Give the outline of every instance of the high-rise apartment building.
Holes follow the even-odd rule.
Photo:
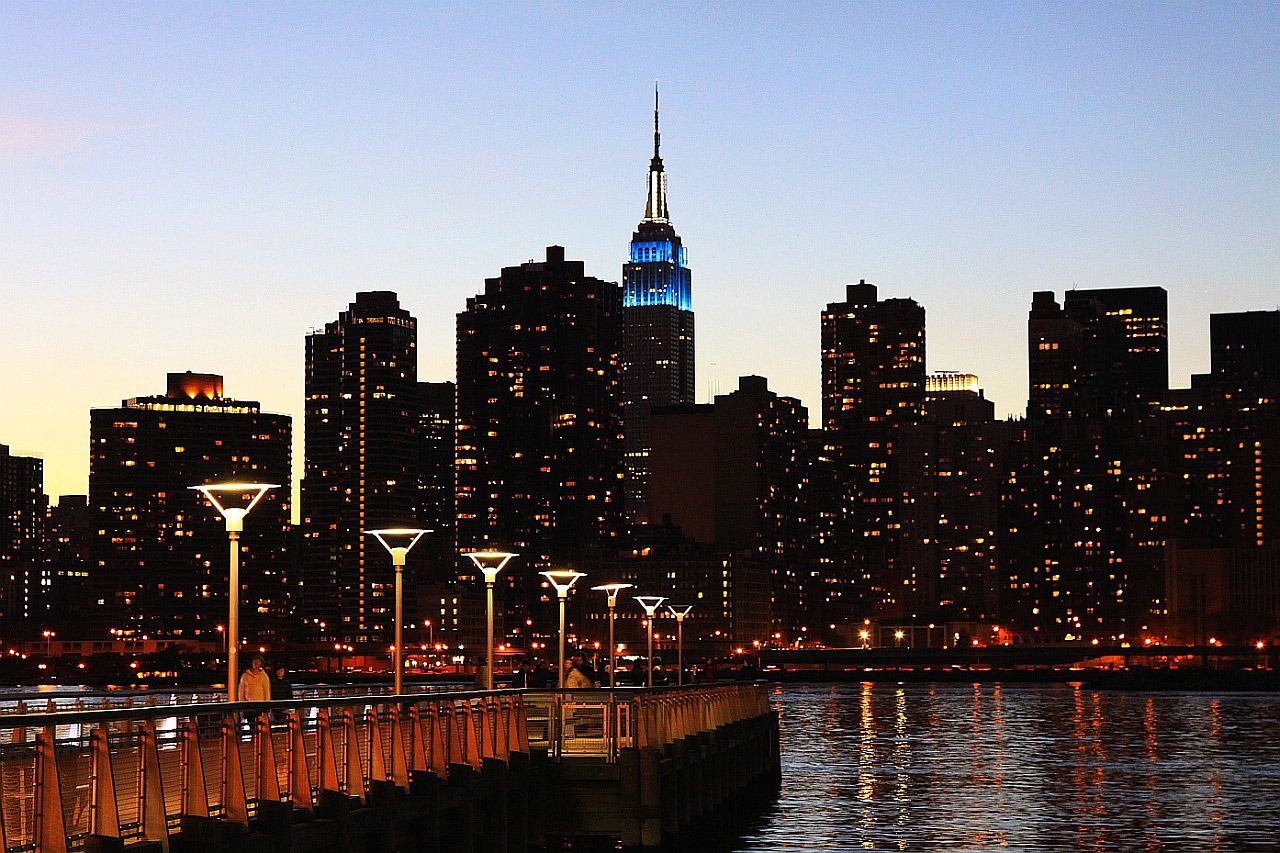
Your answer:
[[[899,434],[902,501],[901,557],[903,568],[904,616],[926,622],[987,622],[997,617],[1000,586],[997,557],[1000,498],[1010,426],[994,419],[994,405],[985,398],[973,374],[939,373],[927,377],[923,422],[902,427]]]
[[[305,411],[305,464],[301,492],[301,518],[304,534],[302,613],[312,639],[381,644],[394,636],[394,573],[388,553],[366,530],[417,526],[420,495],[419,397],[416,320],[390,291],[360,292],[339,318],[306,338]]]
[[[898,558],[900,485],[897,454],[898,428],[921,421],[923,413],[925,377],[925,309],[912,299],[893,298],[880,301],[876,287],[863,281],[846,287],[846,301],[829,304],[821,316],[823,429],[834,433],[849,486],[851,537],[842,550],[853,560],[846,571],[873,616],[896,619],[904,614],[902,567]]]
[[[694,542],[716,547],[721,553],[748,553],[772,575],[772,614],[781,627],[788,628],[798,620],[807,547],[811,537],[801,493],[806,476],[807,410],[796,398],[781,396],[770,390],[764,376],[742,376],[737,391],[716,397],[711,404],[658,407],[653,410],[652,505],[658,522],[678,526]]]
[[[654,133],[654,154],[650,164],[645,215],[632,236],[629,262],[623,266],[623,310],[622,392],[624,404],[625,501],[627,517],[635,521],[657,520],[649,518],[650,424],[652,407],[693,402],[695,393],[694,354],[694,317],[691,301],[691,276],[685,249],[669,218],[665,170],[661,159],[657,93],[655,88]]]
[[[228,613],[227,536],[222,518],[193,486],[223,482],[253,482],[277,484],[254,510],[242,533],[241,612],[244,638],[279,638],[289,626],[288,545],[291,484],[291,417],[262,412],[258,403],[224,397],[222,376],[187,372],[168,374],[167,393],[124,400],[120,407],[91,410],[89,497],[93,536],[91,547],[94,599],[103,627],[124,635],[218,641]]]
[[[456,444],[458,549],[494,548],[518,552],[522,558],[498,579],[508,614],[516,625],[536,597],[536,569],[580,558],[585,550],[613,545],[622,525],[621,395],[619,385],[621,287],[586,275],[583,262],[565,260],[563,247],[550,246],[545,260],[502,269],[501,276],[486,280],[484,292],[467,300],[467,308],[457,316],[457,405]]]
[[[1167,291],[1158,287],[1068,290],[1060,307],[1052,292],[1035,292],[1028,322],[1029,371],[1028,418],[1036,419],[1095,414],[1110,416],[1138,416],[1149,405],[1161,401],[1168,389],[1168,324]]]
[[[0,622],[12,627],[19,627],[43,611],[42,583],[45,578],[44,522],[47,502],[43,489],[43,459],[12,455],[8,446],[0,444]]]

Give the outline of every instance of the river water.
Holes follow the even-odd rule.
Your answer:
[[[781,714],[783,787],[778,799],[722,849],[738,851],[809,850],[1241,851],[1280,851],[1280,694],[1129,693],[1091,690],[1065,685],[948,685],[867,683],[831,685],[786,685],[775,690],[774,701]]]

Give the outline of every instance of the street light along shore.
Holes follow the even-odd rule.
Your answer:
[[[488,551],[476,551],[464,553],[483,574],[486,586],[487,597],[487,671],[485,681],[485,690],[492,690],[494,675],[494,586],[497,576],[509,561],[518,555],[510,552]]]
[[[403,571],[408,553],[423,535],[432,531],[427,529],[411,528],[389,528],[385,529],[365,531],[366,535],[374,536],[391,555],[395,574],[395,592],[393,666],[393,694],[402,695],[403,681]]]
[[[269,490],[280,487],[276,484],[248,483],[233,483],[196,485],[188,488],[202,493],[224,518],[229,540],[229,608],[226,639],[228,664],[227,702],[237,701],[238,663],[240,585],[239,580],[240,534],[243,530],[244,519]]]

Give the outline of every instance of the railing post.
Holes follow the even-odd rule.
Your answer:
[[[471,699],[464,701],[461,720],[465,728],[465,748],[466,762],[479,772],[482,766],[482,762],[473,713]]]
[[[383,747],[378,715],[376,706],[369,706],[366,715],[366,723],[368,728],[369,772],[369,780],[374,781],[388,781],[385,753]]]
[[[248,809],[243,772],[239,738],[239,721],[236,711],[223,714],[221,805],[224,818],[248,826]]]
[[[296,709],[289,713],[288,723],[289,729],[289,764],[288,783],[290,799],[294,808],[303,808],[309,811],[314,807],[313,791],[306,753],[302,714]],[[319,741],[317,741],[317,751],[319,751]]]
[[[454,702],[450,701],[446,709],[446,717],[448,725],[448,748],[447,763],[451,765],[465,763],[465,754],[463,748],[463,735],[460,717]]]
[[[516,696],[514,700],[516,711],[515,719],[517,736],[517,744],[516,751],[529,755],[530,751],[528,736],[528,727],[526,710],[522,696]]]
[[[331,791],[336,793],[341,791],[338,780],[336,753],[334,749],[330,713],[328,707],[322,707],[319,711],[317,719],[317,759],[319,779],[319,788],[323,791]]]
[[[193,716],[188,718],[183,734],[182,755],[183,782],[182,799],[183,814],[201,817],[209,817],[209,809],[205,778],[203,768],[203,759],[199,739],[199,726],[197,717]]]
[[[345,709],[342,714],[343,723],[345,732],[344,744],[345,764],[345,779],[346,793],[350,796],[354,796],[364,799],[367,793],[361,761],[357,726],[355,714],[352,709]]]
[[[35,825],[34,839],[38,853],[67,853],[68,843],[58,769],[56,761],[56,750],[53,726],[37,733],[36,739],[37,747],[35,781]]]
[[[410,706],[409,713],[411,732],[410,757],[410,769],[415,772],[424,772],[429,769],[427,758],[428,736],[424,732],[423,726],[426,725],[420,705],[416,701]]]
[[[390,759],[391,767],[390,778],[397,787],[407,789],[409,784],[408,773],[408,766],[404,744],[404,734],[402,725],[400,704],[396,702],[389,707],[390,721],[389,729],[391,742]]]
[[[140,795],[139,819],[144,840],[159,842],[163,851],[168,851],[170,843],[166,811],[166,804],[159,762],[159,754],[154,721],[146,720],[141,722],[139,731],[140,763],[138,788]]]
[[[446,778],[448,765],[444,727],[444,722],[438,705],[433,705],[427,709],[427,722],[429,726],[429,769],[442,781]]]
[[[111,763],[108,725],[103,723],[91,732],[91,762],[89,816],[90,832],[95,835],[120,837],[119,814]]]
[[[279,775],[271,729],[270,712],[264,710],[259,715],[256,722],[255,742],[256,796],[257,801],[269,800],[277,802],[281,801],[281,793],[279,785]]]

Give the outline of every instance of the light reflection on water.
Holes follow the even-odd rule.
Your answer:
[[[1197,851],[1280,850],[1280,694],[1123,693],[1087,690],[1066,685],[905,685],[903,684],[787,685],[774,693],[782,724],[783,789],[776,803],[729,848],[737,851],[806,850],[1086,850]]]

